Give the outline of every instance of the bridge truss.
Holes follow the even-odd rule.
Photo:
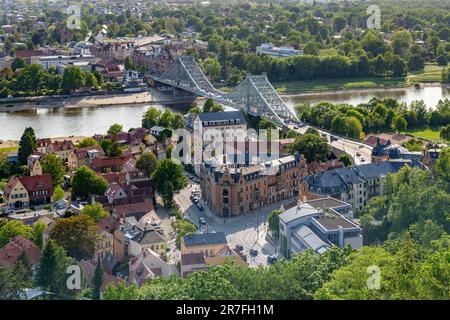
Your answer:
[[[155,81],[181,89],[206,98],[210,98],[220,103],[245,112],[254,116],[259,116],[270,120],[282,127],[286,127],[290,123],[299,123],[298,119],[292,110],[289,109],[277,93],[268,80],[266,75],[247,75],[245,79],[229,93],[225,93],[218,90],[212,85],[192,56],[184,56],[177,59],[161,76],[150,75]]]

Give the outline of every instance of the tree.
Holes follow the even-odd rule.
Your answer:
[[[95,300],[100,300],[101,296],[101,288],[103,284],[104,273],[100,259],[101,258],[98,258],[92,282],[93,287],[92,294],[92,298]]]
[[[96,234],[97,226],[94,220],[89,216],[85,214],[81,214],[79,215],[75,215],[68,218],[61,218],[57,220],[54,227],[50,233],[50,238],[63,247],[67,252],[67,254],[77,260],[92,258],[95,250]]]
[[[94,138],[90,137],[86,137],[78,143],[77,148],[83,148],[93,146],[98,144],[96,140]]]
[[[441,78],[441,82],[444,83],[450,83],[450,68],[446,67],[444,69],[443,67]]]
[[[82,87],[85,86],[85,75],[81,68],[77,66],[69,66],[64,69],[64,70],[62,82],[62,88],[67,91],[70,92],[77,89]]]
[[[352,162],[350,156],[347,154],[341,154],[339,157],[339,161],[340,161],[345,165],[343,166],[347,167],[351,166]]]
[[[183,167],[175,162],[171,159],[163,159],[158,165],[154,171],[152,175],[153,181],[154,179],[156,189],[163,198],[165,205],[172,206],[173,197],[173,193],[178,191],[182,189],[188,185],[188,180],[184,173]]]
[[[274,234],[278,234],[279,230],[279,215],[283,213],[283,211],[281,210],[273,210],[270,214],[268,220],[268,224],[269,228]]]
[[[120,124],[116,123],[112,125],[111,125],[107,132],[109,136],[110,135],[114,135],[117,134],[123,130],[123,126]]]
[[[93,204],[87,205],[82,209],[81,213],[86,215],[93,219],[95,223],[98,223],[101,219],[106,218],[110,215],[105,211],[100,203],[95,203]]]
[[[173,114],[171,126],[171,129],[176,130],[176,129],[185,128],[185,124],[184,119],[182,114],[178,112],[177,112],[173,113]]]
[[[224,111],[224,109],[222,105],[218,103],[217,103],[212,99],[208,98],[205,102],[203,106],[203,112],[220,112]]]
[[[345,17],[341,16],[336,16],[333,20],[333,27],[334,31],[338,33],[343,30],[346,26],[347,25],[347,21]]]
[[[126,57],[124,61],[124,66],[125,70],[131,70],[135,71],[136,70],[136,66],[135,64],[130,57]]]
[[[0,300],[20,300],[23,289],[32,287],[32,282],[30,276],[32,273],[31,269],[24,260],[28,260],[25,254],[22,254],[12,267],[6,263],[0,266]]]
[[[51,238],[46,245],[42,253],[37,270],[37,272],[35,281],[38,286],[53,293],[62,293],[67,289],[65,281],[66,277],[66,269],[69,263],[66,253],[63,248],[54,241]]]
[[[445,140],[450,141],[450,124],[447,125],[442,127],[440,133],[440,135],[441,139]]]
[[[155,108],[156,107],[151,107],[143,114],[142,121],[142,127],[149,129],[154,126],[158,124],[160,116],[161,116],[161,111]]]
[[[141,171],[143,171],[146,175],[146,176],[150,178],[153,172],[156,168],[158,164],[158,161],[154,153],[150,152],[145,152],[147,153],[143,153],[136,163],[136,168]]]
[[[159,126],[166,128],[171,128],[174,116],[173,112],[172,112],[169,110],[165,110],[161,115],[159,118],[158,123]]]
[[[31,154],[36,147],[36,137],[33,128],[29,127],[27,127],[24,132],[19,143],[18,156],[19,163],[22,165],[26,165],[28,156],[31,155]]]
[[[29,239],[32,238],[32,228],[29,226],[24,224],[20,221],[16,220],[10,220],[5,223],[0,225],[0,248],[1,248],[11,241],[14,237],[19,235]]]
[[[217,80],[219,79],[221,74],[220,75],[221,68],[220,64],[216,58],[212,57],[205,59],[202,64],[204,70],[206,75],[211,79],[213,80]]]
[[[331,153],[331,148],[328,144],[327,139],[322,137],[314,134],[306,134],[296,138],[295,142],[290,146],[289,145],[289,150],[292,154],[296,152],[303,154],[308,162],[319,161],[326,161]]]
[[[41,249],[42,249],[44,244],[43,241],[43,233],[45,230],[47,226],[42,221],[38,221],[33,225],[32,230],[31,238],[34,244],[35,244]]]
[[[42,173],[51,175],[52,182],[54,187],[59,186],[62,182],[66,170],[62,159],[56,155],[52,153],[48,153],[50,154],[45,155],[41,162],[42,169]]]
[[[362,131],[362,126],[360,122],[356,117],[350,116],[351,117],[346,117],[345,119],[347,130],[346,136],[356,139],[360,139],[360,138]]]
[[[438,56],[436,60],[437,64],[441,66],[446,66],[448,65],[448,61],[447,57],[443,54],[439,56]]]
[[[406,30],[400,30],[395,32],[394,32],[391,39],[391,44],[393,48],[395,54],[396,54],[402,57],[406,57],[409,53],[409,50],[413,42],[413,40],[410,32]]]
[[[96,89],[99,87],[97,79],[95,75],[90,71],[89,71],[85,73],[85,86],[88,88],[92,88]]]
[[[23,68],[27,65],[26,64],[23,58],[18,57],[14,59],[11,65],[11,69],[14,71],[16,71],[18,69]]]
[[[81,166],[75,173],[73,177],[72,188],[72,198],[90,199],[91,195],[103,195],[106,190],[108,186],[107,182],[103,177],[99,176],[91,169],[85,166]]]
[[[424,69],[424,61],[422,57],[418,54],[412,54],[409,59],[408,64],[409,71],[419,71]]]
[[[392,127],[398,132],[405,131],[407,127],[408,124],[404,117],[402,115],[396,114],[398,115],[395,115],[392,121]]]

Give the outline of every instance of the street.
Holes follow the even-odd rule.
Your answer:
[[[332,134],[319,129],[315,128],[322,135],[326,135],[328,141],[332,146],[345,152],[351,156],[354,161],[356,165],[366,164],[371,162],[372,147],[369,146],[363,143],[357,142],[347,139],[340,137],[334,136],[336,140],[330,142],[330,138]],[[296,130],[303,135],[310,126],[306,125]]]
[[[247,257],[250,266],[255,267],[261,264],[267,266],[267,256],[277,255],[276,248],[271,243],[266,240],[267,230],[267,220],[271,211],[280,208],[281,203],[276,204],[262,209],[260,213],[255,212],[236,217],[232,217],[224,219],[217,216],[202,202],[204,210],[200,211],[190,200],[191,191],[199,189],[199,185],[195,183],[191,182],[191,186],[184,189],[175,195],[175,199],[183,212],[185,217],[199,227],[199,232],[224,232],[226,236],[229,246],[233,249],[238,245],[242,245],[244,249],[243,252]],[[250,249],[256,249],[259,253],[255,256],[250,256]],[[198,222],[201,216],[207,221],[206,225],[202,225]]]

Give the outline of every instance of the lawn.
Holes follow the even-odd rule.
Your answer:
[[[426,64],[424,70],[421,72],[415,72],[408,75],[407,79],[407,83],[410,85],[423,82],[440,82],[442,74],[443,66],[441,66],[430,64]]]
[[[1,148],[0,146],[0,155],[9,153],[10,152],[17,151],[18,149],[18,147],[7,147]]]
[[[416,137],[428,140],[431,140],[435,142],[440,142],[438,143],[444,142],[440,137],[440,127],[424,127],[426,126],[418,128],[406,130],[405,133],[410,134]]]
[[[296,94],[308,92],[312,92],[348,89],[384,88],[404,86],[406,85],[405,78],[401,77],[391,78],[352,78],[330,79],[303,80],[280,82],[274,82],[273,85],[279,94]]]

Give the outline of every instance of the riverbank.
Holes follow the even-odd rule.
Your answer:
[[[320,93],[329,94],[338,91],[342,91],[350,93],[358,91],[364,94],[364,90],[390,90],[406,88],[419,84],[422,85],[440,83],[443,66],[439,66],[432,64],[426,64],[424,70],[410,73],[405,77],[394,77],[388,78],[378,77],[349,78],[304,80],[277,82],[272,84],[279,94],[286,96],[304,94],[313,94]]]
[[[8,153],[12,151],[16,151],[18,149],[19,145],[19,141],[13,140],[8,140],[4,141],[0,140],[0,155],[3,154]],[[82,140],[88,136],[67,136],[65,137],[53,137],[55,138],[50,137],[51,141],[61,141],[68,140],[72,141],[75,145],[79,143]],[[41,138],[45,138],[43,137],[38,137]]]
[[[73,97],[31,97],[8,101],[3,100],[0,106],[0,112],[14,112],[35,109],[54,109],[63,108],[67,109],[76,108],[102,107],[119,106],[143,105],[160,104],[177,104],[192,100],[192,97],[186,97],[186,99],[180,98],[175,99],[171,93],[162,92],[149,87],[148,91],[133,93],[127,93],[103,95],[96,95]]]

